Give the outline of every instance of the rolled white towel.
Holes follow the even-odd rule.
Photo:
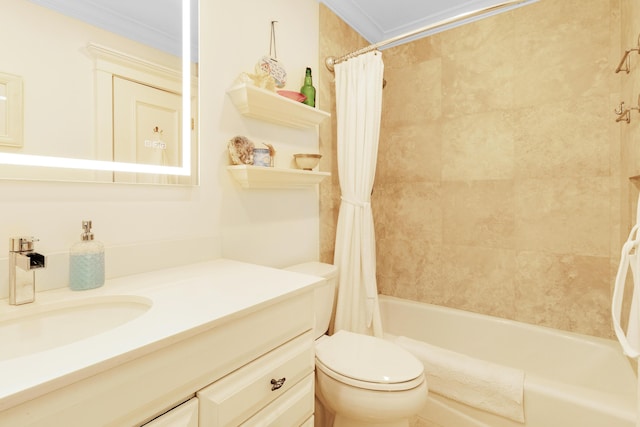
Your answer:
[[[405,337],[400,336],[395,339],[396,343],[413,354],[424,364],[426,377],[429,390],[460,402],[519,422],[524,423],[524,371],[481,360],[459,353]]]

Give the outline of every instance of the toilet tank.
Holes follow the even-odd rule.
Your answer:
[[[335,301],[337,277],[338,272],[337,267],[331,264],[316,262],[309,262],[290,266],[284,270],[325,278],[325,283],[317,288],[314,293],[314,309],[315,315],[314,338],[318,338],[327,332],[330,323]]]

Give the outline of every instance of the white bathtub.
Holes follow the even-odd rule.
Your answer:
[[[525,371],[524,400],[525,424],[520,423],[477,409],[430,392],[428,402],[419,416],[427,426],[458,427],[598,427],[636,427],[636,377],[630,362],[623,354],[617,342],[458,310],[381,295],[380,300],[383,327],[390,340],[395,336],[404,336],[481,359]]]

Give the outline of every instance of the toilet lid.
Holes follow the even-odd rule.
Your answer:
[[[316,346],[316,359],[328,368],[342,376],[369,383],[392,384],[410,382],[423,375],[424,365],[408,351],[388,341],[374,337],[341,330],[329,337],[318,342]]]

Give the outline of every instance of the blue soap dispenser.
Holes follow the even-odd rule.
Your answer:
[[[81,240],[71,246],[69,260],[69,288],[75,291],[92,289],[100,287],[104,284],[105,276],[104,246],[101,242],[94,240],[94,236],[91,230],[92,226],[92,222],[86,220],[82,222],[83,233],[81,235]]]

